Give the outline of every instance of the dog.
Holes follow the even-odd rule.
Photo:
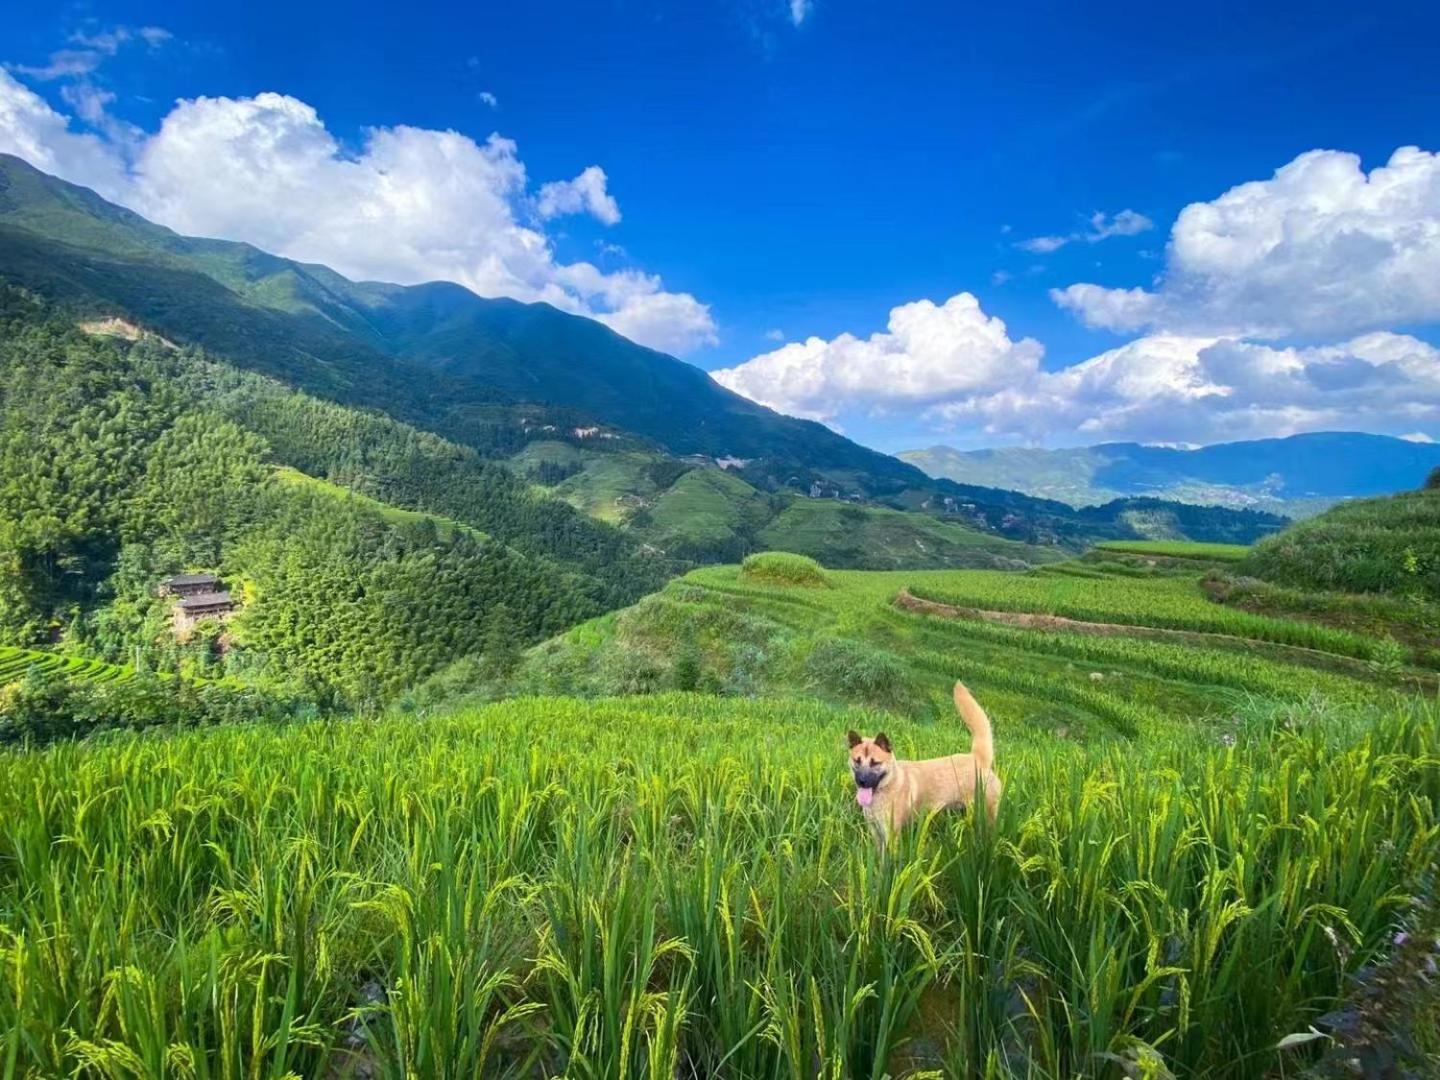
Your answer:
[[[969,808],[978,793],[983,796],[990,821],[995,820],[1003,785],[993,769],[994,756],[992,730],[987,715],[963,683],[954,684],[954,703],[972,735],[971,752],[919,761],[903,761],[895,757],[888,737],[882,732],[869,739],[852,730],[848,732],[849,761],[856,788],[856,798],[882,849],[914,816],[949,807]]]

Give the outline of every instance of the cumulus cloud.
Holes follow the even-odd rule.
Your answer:
[[[711,373],[724,386],[787,414],[829,421],[846,410],[928,407],[955,396],[992,391],[1011,382],[1027,382],[1035,377],[1044,350],[1034,339],[1012,341],[1002,320],[985,314],[974,295],[961,292],[941,305],[923,299],[891,310],[886,330],[863,340],[846,333],[828,341],[815,336],[761,355],[735,367]]]
[[[74,129],[69,119],[53,110],[40,98],[13,78],[7,71],[0,69],[0,150],[21,157],[44,171],[55,174],[92,188],[108,198],[117,199],[126,188],[125,164],[111,146],[95,134]]]
[[[1059,371],[1041,369],[1042,347],[1032,339],[1013,340],[1002,321],[986,315],[973,295],[961,293],[940,306],[925,300],[893,309],[887,330],[862,340],[849,334],[790,344],[714,375],[723,385],[785,413],[822,420],[905,409],[937,433],[954,430],[1035,444],[1072,444],[1120,440],[1201,443],[1325,430],[1366,430],[1415,438],[1440,428],[1440,350],[1412,336],[1380,330],[1336,344],[1288,348],[1221,335],[1152,333]]]
[[[477,96],[480,101],[492,109],[498,109],[499,105],[498,97],[493,92],[487,91],[480,91]]]
[[[1134,236],[1154,228],[1153,222],[1143,214],[1127,208],[1111,217],[1097,210],[1087,221],[1086,228],[1062,235],[1049,235],[1032,238],[1018,242],[1016,246],[1031,253],[1048,254],[1074,242],[1095,243],[1114,237]]]
[[[1440,319],[1440,155],[1405,146],[1367,175],[1357,155],[1328,150],[1308,151],[1277,171],[1271,179],[1240,184],[1213,201],[1192,203],[1182,211],[1172,229],[1163,272],[1154,288],[1112,289],[1081,283],[1051,293],[1056,303],[1076,313],[1087,325],[1110,329],[1219,334],[1260,338],[1337,336]]]
[[[88,187],[182,233],[241,240],[294,259],[324,263],[351,277],[409,284],[438,279],[454,281],[482,295],[549,302],[564,310],[593,317],[649,346],[681,352],[715,341],[715,326],[707,306],[688,294],[667,291],[658,277],[633,270],[604,273],[588,262],[562,263],[546,233],[528,223],[542,205],[557,213],[588,212],[607,222],[619,221],[619,209],[598,166],[530,197],[527,174],[515,143],[496,134],[481,142],[456,132],[402,126],[369,129],[356,153],[343,149],[311,106],[290,96],[267,92],[248,98],[202,97],[178,102],[156,132],[121,141],[81,130],[7,73],[0,70],[0,151],[15,153],[48,172]]]
[[[537,202],[537,211],[542,219],[587,212],[606,225],[617,225],[621,219],[618,203],[607,191],[608,178],[602,168],[591,165],[572,180],[548,182],[541,186]]]
[[[936,420],[977,426],[993,435],[1019,436],[1030,441],[1092,442],[1122,439],[1203,443],[1327,430],[1364,430],[1397,435],[1416,433],[1417,428],[1440,425],[1440,350],[1409,335],[1375,331],[1336,345],[1281,348],[1236,339],[1166,334],[1145,336],[1066,369],[1040,374],[1029,383],[942,404],[932,412]]]

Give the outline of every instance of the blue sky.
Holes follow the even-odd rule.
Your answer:
[[[1195,297],[1214,267],[1171,262],[1165,250],[1178,214],[1318,150],[1356,154],[1362,183],[1404,146],[1440,150],[1440,81],[1434,78],[1440,18],[1433,5],[1214,4],[1177,14],[1149,5],[978,5],[785,0],[697,0],[687,3],[400,4],[23,4],[11,11],[1,52],[14,94],[32,93],[66,122],[65,139],[93,136],[99,148],[65,143],[27,101],[31,156],[182,230],[247,239],[298,257],[321,256],[348,273],[408,280],[450,275],[483,291],[556,299],[710,369],[732,369],[785,344],[819,339],[806,355],[742,368],[726,384],[790,411],[817,416],[884,450],[921,444],[1080,443],[1115,438],[1198,441],[1343,425],[1440,439],[1440,388],[1428,401],[1440,304],[1426,293],[1392,305],[1377,294],[1439,245],[1423,240],[1362,281],[1309,280],[1297,269],[1257,312],[1244,306],[1261,279],[1238,273],[1225,296]],[[203,97],[245,102],[268,92],[315,110],[291,121],[334,140],[333,160],[367,159],[375,131],[457,132],[482,146],[493,131],[515,146],[490,150],[481,202],[500,191],[509,223],[548,244],[547,264],[492,274],[466,269],[492,256],[482,239],[453,266],[420,242],[406,260],[306,232],[305,225],[249,218],[211,177],[213,206],[179,193],[203,146],[234,117],[191,116],[190,143],[148,144],[179,103]],[[1404,207],[1357,207],[1368,229],[1388,238],[1440,226],[1429,159],[1414,167]],[[1105,297],[1063,304],[1051,293],[1079,283],[1171,293],[1162,313],[1118,313]],[[1348,183],[1337,162],[1267,202],[1283,219]],[[911,330],[856,350],[835,339],[884,333],[891,310],[927,300],[937,309],[909,308]],[[1287,308],[1336,289],[1360,293],[1344,319]],[[1065,381],[1043,378],[1117,349],[1130,353]],[[1305,273],[1329,259],[1312,246],[1293,253]],[[1408,379],[1403,393],[1363,393],[1377,371],[1377,387]],[[1271,379],[1262,392],[1242,393],[1258,370]],[[1379,331],[1413,341],[1354,342]],[[945,302],[968,292],[978,310]],[[325,171],[295,180],[322,186]],[[413,225],[443,235],[446,222]]]

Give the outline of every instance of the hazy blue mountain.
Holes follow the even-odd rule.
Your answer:
[[[1118,442],[1083,448],[1051,450],[1021,448],[966,451],[940,446],[897,455],[932,475],[965,483],[1011,487],[1030,494],[1084,506],[1120,498],[1147,496],[1186,502],[1262,509],[1293,516],[1311,514],[1344,499],[1393,493],[1418,487],[1430,469],[1440,463],[1440,445],[1356,432],[1325,432],[1270,439],[1216,444],[1191,450]]]

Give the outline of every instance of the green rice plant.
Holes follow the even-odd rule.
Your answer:
[[[1152,627],[1215,634],[1283,644],[1369,660],[1377,651],[1373,640],[1358,634],[1303,621],[1273,618],[1217,605],[1206,598],[1194,577],[1174,577],[1128,580],[1122,587],[1111,581],[989,573],[982,571],[954,571],[940,579],[919,579],[911,591],[921,598],[959,607],[1050,615],[1125,626]]]
[[[1030,699],[998,685],[1018,673],[1001,663],[973,673],[994,720],[1005,795],[997,822],[943,813],[920,823],[881,859],[851,798],[842,732],[877,727],[879,714],[801,699],[733,700],[691,694],[605,700],[521,699],[434,715],[114,734],[101,740],[0,753],[0,1076],[318,1076],[362,1067],[377,1075],[727,1076],[773,1078],[921,1075],[1023,1077],[1120,1076],[1129,1068],[1232,1079],[1301,1071],[1323,1046],[1276,1047],[1346,1001],[1352,976],[1391,949],[1395,928],[1440,856],[1440,725],[1434,704],[1376,697],[1373,707],[1275,698],[1240,704],[1222,729],[1139,715],[1134,731],[1081,742],[1057,740],[1011,711]],[[960,725],[886,714],[883,722],[903,757],[925,757],[964,747]],[[1095,710],[1118,709],[1130,700],[1107,680],[1078,684]],[[921,659],[948,679],[964,658],[938,648]]]
[[[1188,559],[1221,562],[1237,562],[1247,557],[1252,550],[1248,545],[1184,541],[1105,541],[1095,545],[1096,551],[1180,559]]]

